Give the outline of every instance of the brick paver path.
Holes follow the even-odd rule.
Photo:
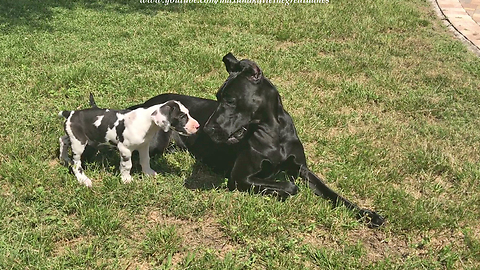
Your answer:
[[[438,5],[443,13],[454,27],[475,46],[480,50],[480,0],[436,0]]]
[[[460,2],[463,7],[467,13],[476,23],[480,25],[480,0],[460,0]]]

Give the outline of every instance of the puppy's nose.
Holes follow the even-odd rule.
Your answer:
[[[195,130],[199,130],[200,126],[198,122],[195,124],[194,123],[194,128]]]

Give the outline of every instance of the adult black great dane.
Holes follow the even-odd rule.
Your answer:
[[[284,110],[279,93],[269,80],[265,77],[256,63],[247,59],[238,60],[230,53],[222,57],[229,75],[216,94],[217,101],[189,96],[174,94],[162,94],[130,108],[146,107],[172,100],[178,100],[189,109],[191,115],[200,123],[201,128],[195,135],[188,137],[177,137],[177,143],[185,147],[199,160],[211,168],[215,172],[225,175],[228,179],[228,186],[229,190],[252,191],[263,194],[272,194],[283,199],[298,192],[298,188],[293,181],[299,177],[308,183],[314,193],[331,201],[335,205],[342,204],[357,213],[358,218],[366,218],[370,227],[378,227],[384,223],[384,218],[375,212],[360,208],[328,187],[320,178],[308,169],[303,146],[298,136],[292,119],[288,113]],[[166,145],[162,143],[165,139],[159,138],[156,143],[152,143],[151,151],[163,151]],[[278,181],[276,176],[282,172],[287,175],[291,181]],[[160,131],[157,136],[163,137]]]

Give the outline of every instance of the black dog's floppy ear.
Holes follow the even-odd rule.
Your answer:
[[[250,67],[251,71],[251,74],[248,78],[249,80],[254,82],[258,82],[262,79],[263,75],[263,74],[261,70],[256,63],[252,62],[251,63]]]
[[[224,63],[228,73],[231,73],[238,70],[235,69],[236,64],[239,62],[232,53],[229,53],[225,55],[222,60]]]

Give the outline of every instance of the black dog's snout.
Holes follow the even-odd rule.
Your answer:
[[[214,142],[219,143],[225,143],[228,138],[228,134],[223,131],[221,127],[219,125],[207,123],[204,127],[203,129],[204,131]]]

